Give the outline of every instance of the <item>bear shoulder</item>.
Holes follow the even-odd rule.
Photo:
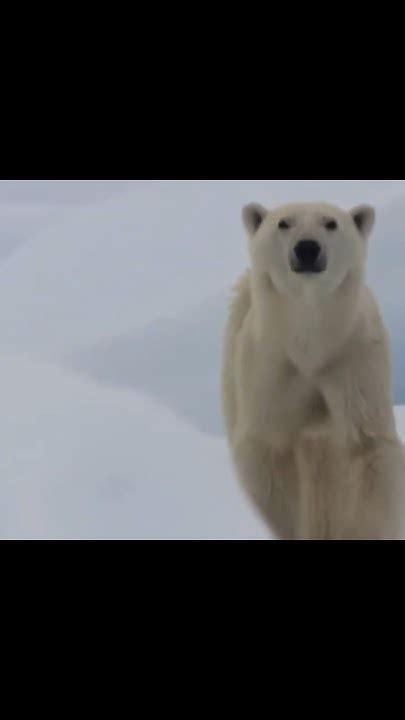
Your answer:
[[[250,309],[251,303],[250,270],[246,270],[244,274],[237,281],[232,290],[232,297],[229,305],[228,318],[228,330],[233,336],[239,332]]]

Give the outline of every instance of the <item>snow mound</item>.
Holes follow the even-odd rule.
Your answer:
[[[224,441],[210,438],[192,430],[169,413],[138,394],[104,389],[95,383],[85,381],[54,366],[25,358],[10,356],[0,358],[0,391],[2,399],[0,430],[2,449],[0,456],[0,538],[35,539],[268,539],[268,535],[237,486]]]

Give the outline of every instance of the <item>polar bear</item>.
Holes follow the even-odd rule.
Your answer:
[[[270,211],[255,202],[243,208],[243,221],[248,236],[250,267],[237,283],[226,327],[222,371],[222,403],[228,442],[237,474],[248,495],[274,534],[281,540],[367,540],[400,539],[404,505],[405,466],[404,451],[396,430],[392,399],[389,339],[376,302],[365,282],[367,243],[375,222],[375,209],[364,204],[348,212],[325,203],[288,205]]]

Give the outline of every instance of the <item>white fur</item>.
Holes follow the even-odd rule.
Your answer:
[[[326,204],[304,205],[285,206],[269,212],[261,206],[251,205],[243,210],[243,219],[248,234],[251,267],[237,283],[226,330],[222,379],[223,408],[228,439],[237,473],[247,493],[270,527],[282,539],[394,539],[401,536],[405,466],[403,447],[397,435],[392,404],[389,340],[375,300],[364,282],[367,241],[374,224],[374,211],[366,205],[348,212]],[[327,261],[326,271],[317,275],[302,275],[292,272],[290,258],[296,243],[305,237],[317,240]],[[337,223],[337,229],[330,231],[324,225],[332,217]],[[285,217],[290,227],[281,231],[278,223]]]

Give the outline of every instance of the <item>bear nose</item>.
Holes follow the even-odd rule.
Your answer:
[[[310,268],[315,265],[315,264],[318,259],[321,252],[321,248],[318,242],[314,240],[305,239],[302,240],[295,246],[294,251],[295,254],[302,266]]]

